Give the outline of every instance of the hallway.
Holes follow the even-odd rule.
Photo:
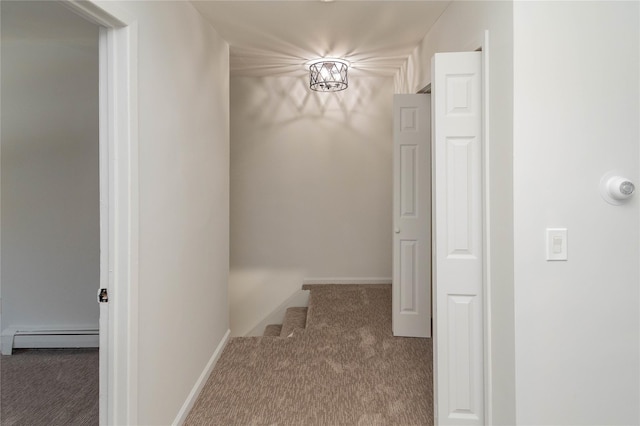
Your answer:
[[[432,339],[396,338],[391,334],[391,285],[313,285],[304,287],[311,290],[305,328],[294,328],[291,337],[239,337],[229,342],[187,420],[186,425],[215,425],[266,424],[293,425],[424,425],[433,424],[432,365]]]

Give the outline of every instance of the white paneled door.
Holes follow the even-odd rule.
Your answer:
[[[393,244],[393,332],[394,336],[419,337],[431,337],[431,138],[430,95],[421,94],[417,95],[394,95],[394,184],[393,219],[394,223]]]
[[[433,278],[436,311],[434,317],[434,373],[437,417],[436,425],[479,425],[484,423],[483,328],[483,294],[482,171],[482,85],[481,72],[482,58],[480,52],[437,53],[432,61],[434,187],[434,265]]]

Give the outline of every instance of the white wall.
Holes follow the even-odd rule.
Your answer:
[[[436,52],[471,51],[481,46],[484,30],[489,30],[489,142],[489,198],[490,220],[489,244],[491,293],[491,345],[492,363],[488,372],[491,378],[492,390],[488,395],[493,414],[492,424],[514,425],[515,419],[514,315],[513,308],[513,218],[512,211],[513,195],[512,160],[513,38],[513,7],[511,2],[501,1],[452,2],[414,52],[395,78],[395,89],[397,93],[413,93],[430,83],[431,59]]]
[[[618,169],[639,186],[639,118],[640,33],[638,2],[522,2],[514,5],[514,143],[515,289],[517,407],[517,424],[640,424],[640,375],[639,282],[640,235],[638,220],[640,213],[638,195],[628,205],[616,207],[603,202],[598,190],[600,177],[611,169]],[[568,227],[568,262],[545,262],[545,231],[546,227]]]
[[[392,79],[350,74],[350,88],[339,93],[316,93],[308,89],[308,77],[275,77],[261,78],[235,77],[231,79],[231,272],[230,288],[232,333],[240,336],[247,332],[283,301],[300,288],[305,278],[391,278],[392,246]]]
[[[96,294],[99,283],[98,115],[98,27],[88,23],[57,4],[50,2],[5,2],[2,6],[2,124],[1,200],[2,212],[2,328],[14,326],[49,327],[98,327],[98,308]]]
[[[229,328],[227,298],[229,251],[229,86],[228,45],[188,2],[119,2],[114,4],[138,19],[139,191],[139,360],[138,371],[139,425],[164,425],[172,423],[192,388]]]

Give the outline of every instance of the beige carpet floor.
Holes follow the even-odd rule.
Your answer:
[[[432,348],[430,339],[395,338],[391,332],[391,286],[360,286],[328,285],[310,287],[311,291],[306,328],[296,330],[292,337],[269,337],[233,338],[227,345],[187,420],[188,425],[433,425],[432,388]]]
[[[51,426],[60,425],[71,426],[98,425],[98,349],[74,349],[54,350],[15,350],[13,355],[0,357],[0,425],[5,426]]]

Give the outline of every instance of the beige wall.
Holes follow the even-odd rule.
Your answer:
[[[1,156],[2,256],[2,327],[65,328],[98,328],[98,309],[96,294],[99,284],[98,91],[98,27],[85,21],[58,4],[50,2],[8,2],[2,4],[2,124]]]
[[[139,189],[139,308],[138,423],[145,425],[164,425],[172,423],[191,390],[228,329],[227,289],[229,253],[229,88],[228,45],[188,2],[119,2],[114,5],[122,8],[138,21]]]
[[[489,29],[489,142],[489,183],[488,187],[490,216],[489,243],[491,294],[491,309],[492,323],[490,328],[492,364],[489,371],[492,387],[489,401],[493,413],[492,424],[515,424],[514,314],[513,245],[513,178],[512,174],[513,98],[513,3],[505,1],[456,1],[451,4],[428,33],[395,78],[395,89],[397,93],[413,93],[430,83],[431,59],[436,52],[472,51],[481,46],[484,31]]]
[[[231,321],[233,334],[245,334],[279,304],[301,287],[304,278],[391,278],[392,127],[392,79],[359,76],[352,72],[349,89],[336,93],[319,93],[308,90],[308,77],[277,77],[259,78],[235,77],[231,79]]]
[[[475,50],[477,35],[484,29],[489,29],[489,139],[490,177],[489,185],[491,280],[491,402],[494,424],[638,424],[640,412],[639,301],[637,260],[640,256],[637,197],[625,206],[613,207],[603,201],[597,188],[602,175],[613,168],[638,183],[639,100],[638,4],[633,2],[475,2],[453,2],[430,32],[395,80],[396,90],[412,92],[430,82],[430,57],[437,51]],[[545,261],[545,229],[549,227],[569,228],[569,259],[566,263]]]
[[[517,423],[524,425],[559,424],[596,424],[621,425],[640,424],[640,301],[638,260],[640,256],[640,200],[637,193],[627,205],[614,206],[604,202],[599,191],[600,178],[614,168],[640,187],[640,80],[640,10],[638,2],[517,2],[514,7],[514,156],[516,383]],[[545,227],[566,227],[568,231],[568,262],[547,262],[545,258]]]

